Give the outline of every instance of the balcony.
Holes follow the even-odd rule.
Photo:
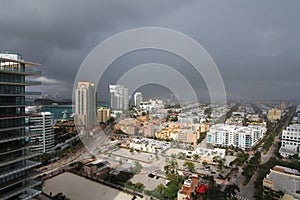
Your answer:
[[[26,170],[33,168],[41,164],[38,162],[27,160],[25,165],[21,166],[18,164],[8,166],[9,168],[5,171],[0,173],[0,178],[5,178],[3,177],[9,176],[16,173]]]
[[[25,194],[20,195],[18,198],[21,200],[27,200],[31,199],[41,193],[42,189],[41,187],[39,190],[35,189],[29,189],[25,191]]]
[[[17,152],[25,149],[28,150],[33,146],[31,143],[22,144],[20,141],[15,141],[17,142],[3,144],[0,150],[0,156],[11,153]]]
[[[21,156],[9,157],[6,159],[2,161],[0,161],[0,167],[2,167],[6,165],[12,164],[20,161],[29,159],[34,157],[40,155],[39,153],[27,152],[26,153],[26,154]]]
[[[32,81],[26,80],[25,83],[26,86],[36,86],[41,85],[41,81]]]
[[[8,85],[23,86],[30,86],[37,85],[41,85],[41,82],[39,81],[34,81],[26,80],[25,82],[20,80],[1,80],[0,85]]]
[[[11,137],[4,137],[6,138],[2,137],[0,139],[0,144],[3,143],[14,141],[24,139],[28,137],[28,135],[23,135],[17,134],[19,135],[15,135]]]
[[[0,103],[0,108],[15,107],[25,107],[24,102],[16,102],[6,103],[2,102],[4,103]]]
[[[41,95],[43,93],[39,92],[25,92],[26,97],[27,96],[36,95]]]
[[[26,184],[21,187],[18,188],[7,193],[0,195],[0,199],[2,200],[3,199],[8,199],[17,195],[39,185],[43,182],[40,181],[32,180],[30,180],[26,182]],[[22,198],[25,199],[29,199],[27,198]]]
[[[13,97],[11,96],[16,97],[25,96],[25,93],[23,92],[20,92],[16,93],[0,93],[0,96],[6,96]]]
[[[34,171],[30,170],[32,171],[27,171],[25,176],[20,177],[16,179],[11,180],[2,184],[0,184],[0,191],[4,189],[8,188],[19,183],[27,180],[32,179],[40,174],[39,172]]]
[[[28,76],[40,76],[42,74],[41,71],[35,70],[31,70],[27,69],[24,71],[18,70],[20,69],[9,69],[1,68],[0,71],[0,73],[13,74]]]
[[[24,128],[26,128],[25,124],[24,126],[20,125],[22,126],[15,126],[4,128],[0,128],[0,132],[3,131],[9,131],[16,130]],[[0,143],[2,138],[0,134]]]
[[[42,74],[41,71],[36,70],[26,69],[25,71],[25,75],[30,76],[40,76]]]

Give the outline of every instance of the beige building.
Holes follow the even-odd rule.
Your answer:
[[[270,109],[269,111],[268,109],[268,113],[267,116],[268,120],[275,121],[275,120],[279,120],[281,119],[282,111],[277,109]]]
[[[110,114],[110,110],[109,108],[99,107],[97,110],[97,121],[98,123],[102,122],[106,123],[109,118],[110,120],[111,115]]]
[[[87,128],[92,128],[96,121],[96,96],[95,87],[94,83],[86,81],[80,81],[75,91],[75,122],[77,126],[84,126]]]
[[[290,196],[291,196],[295,199],[300,199],[300,193],[299,195],[300,185],[300,172],[297,170],[277,165],[272,169],[271,169],[269,174],[267,174],[263,181],[264,195],[268,196],[271,191],[275,197],[272,199],[281,199],[284,193]]]

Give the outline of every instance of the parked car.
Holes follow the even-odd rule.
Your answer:
[[[154,176],[151,172],[150,174],[149,172],[148,177],[153,178],[154,178],[155,174]]]

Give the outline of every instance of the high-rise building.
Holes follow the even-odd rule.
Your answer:
[[[106,123],[110,117],[110,109],[108,108],[101,107],[97,109],[97,120],[99,123],[102,122]]]
[[[75,91],[75,122],[77,126],[83,126],[88,129],[93,127],[95,125],[96,121],[96,96],[95,87],[94,83],[86,81],[80,81]]]
[[[40,154],[30,151],[29,133],[25,129],[26,125],[25,120],[25,94],[25,86],[41,84],[40,82],[26,81],[24,77],[29,76],[38,75],[40,72],[29,70],[31,66],[38,66],[40,65],[22,60],[22,55],[10,52],[2,52],[0,55],[0,199],[29,199],[39,194],[41,191],[35,188],[42,183],[41,182],[32,178],[39,174],[31,169],[40,164],[40,163],[29,160]],[[32,92],[27,94],[30,95],[35,94]]]
[[[27,124],[28,122],[28,127],[26,127],[26,130],[29,131],[30,135],[30,149],[32,152],[47,153],[53,151],[53,150],[55,143],[55,138],[53,124],[53,116],[54,115],[49,112],[43,112],[39,113],[33,114],[27,116],[25,120]]]
[[[110,106],[113,112],[114,111],[121,111],[123,112],[128,110],[129,99],[128,98],[128,89],[121,85],[109,85],[110,99]]]
[[[139,107],[141,102],[143,102],[143,96],[141,92],[136,92],[134,95],[134,105],[138,108]]]

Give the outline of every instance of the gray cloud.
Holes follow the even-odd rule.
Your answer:
[[[56,87],[45,87],[49,92],[62,92],[70,97],[72,86],[76,72],[86,55],[99,43],[111,35],[131,28],[147,26],[157,26],[175,29],[192,37],[205,47],[217,64],[223,76],[225,86],[229,95],[243,98],[260,99],[272,98],[279,99],[295,99],[300,97],[295,91],[300,91],[300,80],[298,76],[300,72],[300,36],[299,11],[300,2],[296,0],[286,1],[275,0],[263,1],[237,1],[233,0],[223,1],[182,1],[178,0],[154,1],[109,0],[105,1],[84,1],[64,0],[44,1],[32,0],[22,1],[14,0],[1,3],[0,14],[0,50],[11,50],[21,53],[25,59],[41,63],[43,76],[63,83],[63,89],[56,91]],[[139,59],[138,64],[151,61],[151,53],[143,60],[141,56],[124,58],[123,62],[130,68]],[[121,68],[122,62],[117,62],[108,75],[106,83]],[[182,63],[177,69],[188,74],[193,75],[192,71],[187,64]],[[167,56],[163,58],[152,58],[154,63],[157,59],[172,66],[171,58]],[[205,89],[204,83],[200,81],[199,91]],[[107,92],[103,92],[105,97]]]

